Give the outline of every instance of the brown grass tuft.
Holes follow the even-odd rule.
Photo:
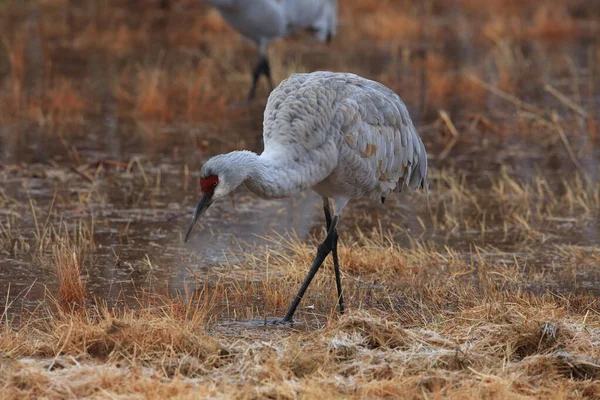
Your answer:
[[[52,252],[53,254],[53,267],[58,279],[58,299],[62,307],[68,310],[83,307],[86,299],[86,285],[82,278],[81,261],[78,255],[78,250],[62,243],[53,246]]]
[[[168,121],[172,119],[174,114],[170,107],[168,95],[165,89],[166,83],[164,76],[164,72],[160,68],[140,69],[137,75],[137,90],[135,102],[135,112],[145,118],[156,119],[163,121]]]
[[[9,85],[10,94],[9,101],[2,105],[13,113],[19,113],[23,101],[23,97],[26,61],[25,58],[25,40],[23,34],[17,33],[15,39],[13,41],[3,40],[3,47],[5,48],[10,67],[10,78]]]
[[[532,24],[526,31],[529,36],[548,39],[565,39],[572,36],[576,33],[576,23],[569,14],[565,5],[559,6],[546,6],[548,5],[537,8],[533,16]]]
[[[362,312],[356,313],[349,313],[343,316],[329,328],[339,334],[340,332],[362,338],[360,340],[367,348],[376,349],[383,348],[400,349],[406,349],[408,341],[407,334],[400,325],[393,322],[384,316],[379,316],[372,313],[369,314]]]
[[[67,80],[61,80],[59,83],[49,90],[47,97],[47,105],[43,108],[47,108],[47,113],[51,116],[53,120],[60,121],[64,121],[81,120],[86,107],[86,103],[85,99],[81,93],[74,89],[72,83]]]
[[[372,40],[386,42],[406,41],[417,37],[422,29],[418,19],[407,15],[400,11],[387,9],[385,10],[378,10],[373,13],[364,15],[363,18],[358,20],[363,26],[365,32]]]

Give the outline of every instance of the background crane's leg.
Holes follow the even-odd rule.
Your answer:
[[[271,74],[270,65],[267,57],[265,55],[264,60],[264,65],[263,67],[265,76],[266,76],[270,87],[270,91],[273,91],[274,87],[273,80],[272,82]]]
[[[269,61],[266,57],[261,55],[255,68],[253,71],[253,80],[251,88],[249,94],[249,99],[254,99],[257,85],[261,75],[265,75],[267,77],[271,92],[273,89],[273,82],[271,76]]]
[[[259,58],[256,66],[253,72],[253,80],[251,88],[249,94],[249,100],[253,99],[255,95],[257,84],[260,77],[263,73],[267,77],[271,92],[273,89],[273,83],[271,78],[271,74],[270,67],[267,56],[267,51],[268,41],[262,41],[257,43],[258,47]]]
[[[331,226],[325,239],[318,247],[317,254],[309,271],[299,291],[283,319],[283,322],[291,322],[296,309],[315,275],[318,270],[327,256],[333,250],[334,234],[337,225],[338,217],[334,216],[331,222]]]
[[[249,100],[253,99],[255,96],[257,84],[263,69],[262,65],[263,63],[263,56],[261,55],[253,71],[252,76],[253,78],[251,87],[248,96]]]
[[[344,305],[342,289],[341,282],[341,276],[337,251],[338,236],[337,227],[334,230],[334,234],[332,252],[334,267],[338,299],[339,309],[340,313],[344,314]],[[329,231],[331,224],[331,216],[330,203],[328,198],[323,197],[323,203],[326,222],[327,226],[327,230]]]

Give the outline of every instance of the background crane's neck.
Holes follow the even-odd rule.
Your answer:
[[[235,4],[236,6],[236,0],[205,0],[205,2],[219,9],[231,9]]]

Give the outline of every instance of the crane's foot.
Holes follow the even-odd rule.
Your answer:
[[[271,322],[272,325],[283,326],[293,326],[294,322],[293,320],[277,319],[276,319]]]

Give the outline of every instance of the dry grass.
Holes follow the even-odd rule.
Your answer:
[[[536,230],[547,230],[550,221],[571,218],[579,224],[593,223],[597,217],[597,211],[600,206],[600,187],[596,184],[586,184],[580,176],[575,175],[558,183],[559,187],[552,187],[553,183],[540,175],[527,182],[513,177],[504,168],[499,174],[492,176],[489,182],[482,182],[481,178],[471,181],[455,171],[433,171],[431,180],[435,183],[437,189],[432,196],[434,214],[432,222],[435,230],[461,232],[475,230],[485,234],[495,226],[503,226],[504,235],[515,241],[534,239]]]
[[[86,298],[86,286],[82,279],[81,262],[78,257],[77,253],[77,249],[63,243],[53,246],[53,267],[58,279],[59,284],[58,295],[58,299],[61,305],[68,309],[79,308],[84,305]]]
[[[137,93],[135,103],[135,111],[145,118],[156,118],[165,121],[171,120],[173,116],[172,112],[169,108],[169,100],[164,90],[164,83],[165,79],[162,77],[162,73],[157,67],[148,71],[139,71],[138,78],[140,91]]]
[[[375,238],[367,245],[353,249],[354,257],[383,268],[381,253],[388,253],[400,272],[390,274],[384,289],[369,288],[371,297],[357,298],[364,287],[371,271],[357,265],[344,277],[351,311],[340,317],[332,313],[327,324],[320,328],[305,322],[296,329],[245,325],[220,325],[210,316],[243,302],[248,290],[285,290],[295,283],[305,264],[305,252],[300,244],[291,243],[284,262],[271,254],[260,259],[271,269],[283,271],[255,284],[236,279],[217,287],[204,286],[196,293],[172,299],[141,294],[139,308],[113,308],[98,304],[75,314],[63,311],[49,300],[43,318],[34,316],[14,329],[6,325],[0,340],[0,352],[6,356],[0,378],[2,398],[38,398],[130,396],[189,398],[212,398],[218,394],[230,398],[286,398],[311,397],[388,398],[392,397],[507,398],[523,397],[584,398],[598,396],[600,372],[598,345],[600,338],[600,310],[594,297],[546,295],[538,296],[500,286],[494,271],[498,265],[492,261],[474,282],[451,272],[458,268],[476,268],[477,260],[465,261],[428,254],[430,264],[434,258],[444,274],[410,278],[409,270],[436,270],[429,265],[423,267],[425,249],[404,250],[375,242],[384,238]],[[320,273],[304,305],[316,298],[330,298],[329,306],[317,303],[315,311],[334,307],[333,284],[330,271]],[[312,321],[311,312],[300,313],[298,321]],[[281,313],[276,305],[268,303],[264,308]],[[343,262],[349,262],[349,253],[343,252]]]

